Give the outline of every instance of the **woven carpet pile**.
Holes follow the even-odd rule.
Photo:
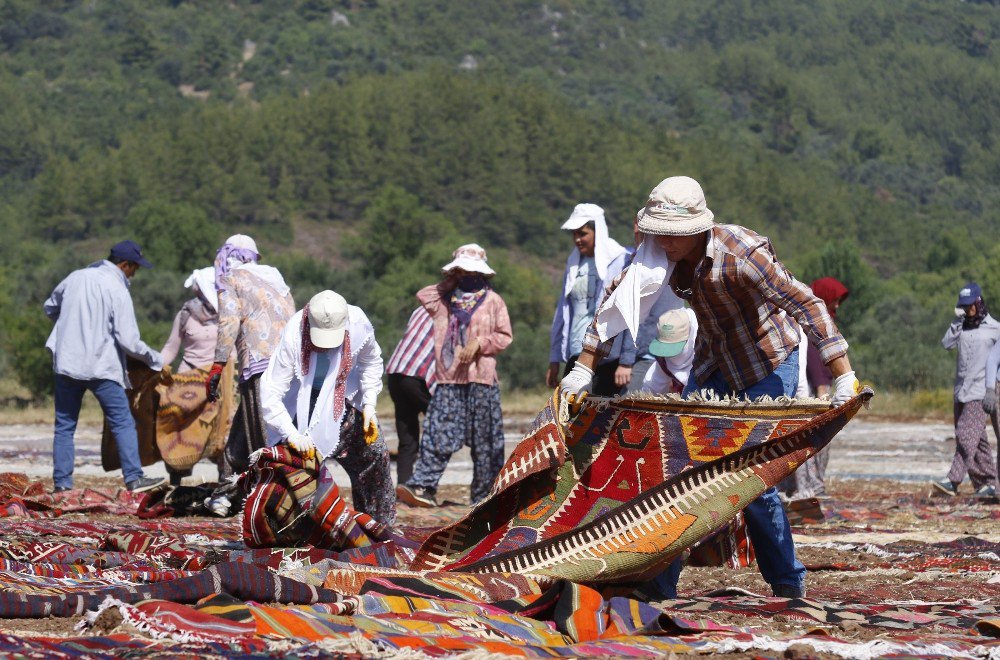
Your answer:
[[[510,458],[489,499],[477,508],[400,509],[401,526],[389,533],[341,535],[341,548],[331,547],[329,530],[300,530],[302,537],[324,542],[296,547],[250,548],[243,519],[139,518],[137,512],[163,511],[126,492],[97,489],[50,494],[20,475],[0,474],[0,654],[23,657],[215,656],[306,657],[336,654],[361,657],[431,657],[493,654],[528,657],[648,657],[689,653],[744,653],[751,657],[784,657],[785,652],[825,653],[845,657],[1000,657],[1000,539],[958,538],[937,542],[903,539],[842,542],[836,527],[853,528],[876,503],[824,503],[824,521],[797,520],[796,535],[808,534],[808,552],[829,552],[832,559],[806,564],[811,572],[838,571],[843,587],[813,590],[805,599],[771,598],[739,588],[687,589],[677,601],[646,602],[634,588],[694,544],[693,559],[737,566],[750,562],[737,515],[744,505],[828,443],[871,394],[831,411],[812,402],[746,402],[637,399],[590,402],[564,426],[557,422],[558,401],[551,401]],[[914,576],[911,592],[853,589],[851,576],[871,571],[905,571]],[[27,620],[54,616],[75,623],[73,631],[46,637]],[[990,511],[977,504],[926,500],[912,503],[918,510]],[[334,488],[321,484],[318,493],[346,519],[357,521]],[[949,594],[928,587],[970,573],[978,576],[973,589],[955,579]]]

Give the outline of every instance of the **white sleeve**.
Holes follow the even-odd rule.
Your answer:
[[[641,389],[656,394],[665,394],[669,393],[671,384],[671,379],[663,370],[658,362],[654,361],[653,365],[648,369],[644,377]]]
[[[360,384],[362,396],[362,405],[375,405],[379,394],[382,389],[383,360],[381,354],[381,349],[375,338],[374,332],[370,325],[368,327],[371,333],[368,340],[358,353],[357,366],[360,370]]]
[[[799,378],[795,396],[798,398],[806,398],[810,396],[809,386],[807,376],[807,366],[808,340],[806,334],[801,325],[798,325],[800,340],[798,348]]]
[[[268,366],[261,378],[260,383],[261,408],[265,423],[284,440],[299,432],[284,404],[284,398],[290,388],[292,380],[295,376],[294,365],[297,358],[292,342],[293,336],[288,331],[292,324],[288,323],[276,350],[269,360]],[[293,330],[298,331],[296,326]]]
[[[959,338],[962,332],[964,320],[960,318],[953,321],[949,326],[942,340],[942,345],[944,348],[949,350],[957,346],[959,342]]]

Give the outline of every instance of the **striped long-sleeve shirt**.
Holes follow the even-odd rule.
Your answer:
[[[435,382],[434,324],[430,315],[422,305],[412,313],[402,338],[394,350],[386,365],[386,373],[406,375],[424,379],[429,389]]]
[[[800,338],[793,318],[803,327],[810,342],[817,347],[825,364],[846,354],[849,346],[830,317],[825,305],[804,283],[797,281],[777,259],[769,239],[741,226],[718,224],[709,231],[705,256],[694,269],[689,289],[681,289],[677,282],[679,268],[675,268],[669,283],[676,294],[690,303],[699,324],[692,375],[695,383],[702,383],[717,368],[735,391],[746,389],[768,376],[798,346]],[[584,346],[600,354],[602,349],[596,331],[592,326]],[[608,290],[613,290],[621,281],[621,275]]]

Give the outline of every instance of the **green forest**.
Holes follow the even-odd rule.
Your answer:
[[[1000,4],[995,2],[736,0],[568,0],[462,3],[439,0],[160,0],[0,0],[0,361],[0,377],[16,379],[38,398],[51,390],[50,358],[43,345],[51,326],[40,306],[54,285],[72,270],[105,256],[110,245],[127,237],[138,241],[156,268],[137,275],[131,290],[146,342],[159,348],[187,294],[182,284],[192,268],[210,265],[220,241],[233,232],[251,234],[267,262],[282,270],[300,307],[319,289],[333,288],[369,313],[386,355],[398,340],[419,288],[436,280],[455,246],[475,240],[486,248],[514,325],[514,342],[500,362],[505,388],[541,386],[547,361],[549,324],[571,238],[558,228],[577,202],[589,201],[605,207],[613,236],[630,243],[631,218],[652,187],[666,176],[685,174],[700,180],[718,221],[743,224],[771,238],[779,256],[801,281],[834,275],[852,290],[838,317],[859,377],[887,391],[948,387],[955,357],[939,347],[962,283],[975,279],[1000,311],[1000,147]]]

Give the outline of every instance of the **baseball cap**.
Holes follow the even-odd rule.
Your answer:
[[[310,299],[308,306],[308,318],[310,330],[310,340],[315,347],[325,349],[338,347],[343,343],[348,319],[348,305],[342,296],[331,290],[326,290],[317,294]]]
[[[132,240],[125,240],[113,245],[110,251],[110,261],[117,263],[124,261],[129,261],[137,264],[142,267],[151,269],[154,266],[142,256],[142,252],[140,246]]]
[[[676,356],[682,352],[688,340],[690,333],[690,321],[688,315],[684,309],[675,309],[662,314],[658,320],[658,336],[649,344],[649,353],[655,356],[667,358]]]
[[[562,229],[571,231],[579,229],[589,223],[597,223],[600,219],[602,222],[605,218],[604,209],[596,204],[588,203],[583,203],[576,205],[571,215],[562,225]]]
[[[975,303],[981,296],[981,290],[979,285],[973,281],[963,286],[959,293],[958,304],[960,306],[966,306]]]

